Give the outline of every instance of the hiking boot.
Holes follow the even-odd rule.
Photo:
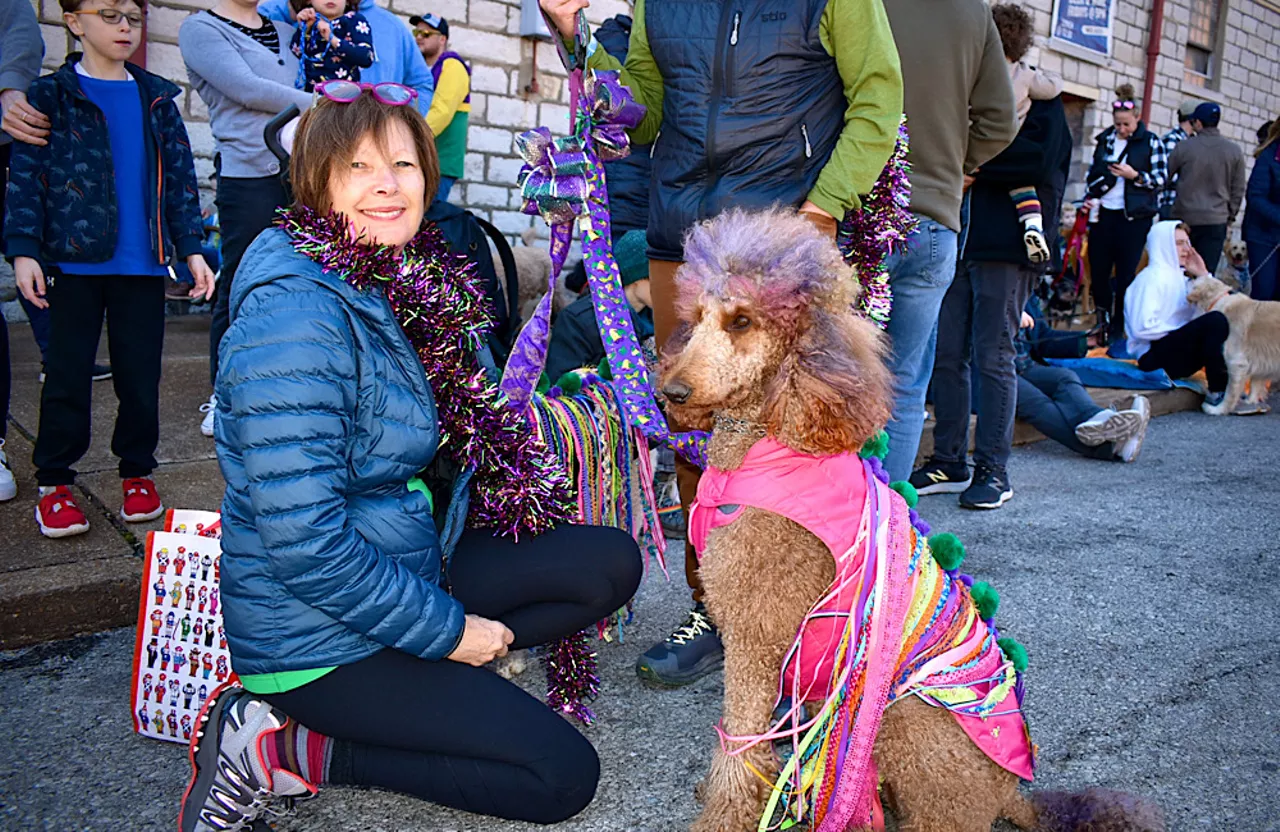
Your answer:
[[[262,741],[270,734],[285,727],[287,716],[246,692],[238,685],[225,685],[215,691],[200,714],[189,752],[193,774],[182,801],[179,820],[180,832],[227,832],[231,830],[260,829],[259,817],[265,813],[278,814],[273,805],[277,800],[312,795],[316,789],[296,774],[279,769],[269,770],[261,750]]]
[[[1116,447],[1116,455],[1122,462],[1129,463],[1134,462],[1140,452],[1151,417],[1151,407],[1148,399],[1141,395],[1134,395],[1129,406],[1122,414],[1131,414],[1137,418],[1137,424],[1131,435],[1118,440]]]
[[[1075,437],[1083,444],[1090,447],[1096,447],[1107,442],[1122,443],[1135,434],[1144,422],[1140,412],[1133,410],[1118,411],[1109,408],[1100,411],[1092,417],[1076,426]]]
[[[636,666],[637,674],[642,680],[669,687],[677,687],[689,684],[721,667],[723,663],[723,647],[718,633],[708,617],[704,606],[698,602],[685,620],[668,638],[646,651],[639,659]]]
[[[962,508],[973,509],[998,509],[1013,496],[1013,490],[1008,480],[1007,474],[1002,470],[993,470],[984,466],[975,466],[972,484],[960,494],[959,504]]]
[[[41,488],[41,495],[35,510],[35,515],[41,534],[46,537],[55,539],[83,534],[89,530],[89,522],[67,486],[61,485],[47,489]]]
[[[163,513],[164,509],[154,483],[150,478],[139,477],[122,479],[123,503],[120,514],[125,521],[132,523],[149,521],[158,517]]]
[[[910,484],[914,487],[919,495],[946,493],[958,493],[963,491],[971,484],[971,477],[968,465],[964,462],[948,462],[930,458],[923,466],[912,473],[909,479]]]

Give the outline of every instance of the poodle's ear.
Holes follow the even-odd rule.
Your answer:
[[[779,365],[777,373],[767,385],[762,416],[770,433],[792,448],[815,456],[856,451],[887,422],[890,414],[890,377],[884,362],[884,342],[873,325],[847,312],[816,308],[810,313],[808,326]]]

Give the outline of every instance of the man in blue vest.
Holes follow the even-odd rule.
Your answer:
[[[588,68],[616,70],[648,114],[630,136],[635,144],[653,144],[648,240],[649,270],[657,343],[663,346],[676,329],[674,275],[683,257],[682,238],[690,227],[731,207],[762,208],[775,204],[790,205],[834,237],[837,218],[860,206],[860,196],[869,192],[893,150],[903,107],[901,69],[882,0],[747,0],[733,5],[716,0],[636,0],[626,61],[618,62],[594,38],[588,46]],[[688,619],[665,640],[641,656],[636,671],[644,679],[668,686],[686,685],[719,667],[724,658],[719,638],[702,605],[695,552],[686,544],[685,570],[695,605]],[[540,0],[543,12],[563,39],[573,39],[577,14],[589,0]],[[696,492],[698,469],[683,463],[677,469],[682,503],[686,508]]]

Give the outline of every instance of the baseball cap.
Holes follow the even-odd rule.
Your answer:
[[[1211,102],[1203,102],[1197,105],[1197,106],[1192,114],[1192,118],[1199,121],[1206,127],[1214,127],[1219,123],[1221,116],[1221,109],[1219,105]]]
[[[449,36],[449,28],[447,20],[438,15],[432,14],[420,15],[416,15],[410,16],[409,21],[410,25],[415,27],[421,24],[425,24],[431,28],[439,32],[446,38]]]
[[[1183,121],[1191,119],[1196,109],[1200,102],[1193,100],[1185,100],[1178,107],[1178,111],[1179,120]]]

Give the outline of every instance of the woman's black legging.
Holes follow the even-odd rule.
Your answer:
[[[592,745],[560,715],[493,671],[448,660],[429,662],[393,649],[386,649],[296,689],[262,697],[307,728],[334,738],[328,782],[388,789],[474,813],[540,823],[556,823],[579,813],[594,798],[600,763]],[[504,622],[514,633],[513,650],[541,644],[579,631],[623,606],[637,589],[643,568],[637,545],[626,533],[610,527],[563,526],[517,543],[484,530],[469,530],[460,540],[449,571],[454,593],[467,612]]]
[[[1220,312],[1211,311],[1192,320],[1177,330],[1173,330],[1151,344],[1148,350],[1138,361],[1139,368],[1144,371],[1163,369],[1173,379],[1191,376],[1202,368],[1205,370],[1209,392],[1224,392],[1228,383],[1228,373],[1223,353],[1223,346],[1230,330],[1229,320]]]
[[[1111,314],[1110,336],[1115,340],[1124,336],[1124,303],[1127,290],[1134,280],[1152,223],[1151,218],[1129,220],[1122,210],[1101,209],[1097,223],[1092,226],[1089,235],[1090,279],[1095,306]],[[1113,268],[1115,276],[1114,293],[1111,279]]]

